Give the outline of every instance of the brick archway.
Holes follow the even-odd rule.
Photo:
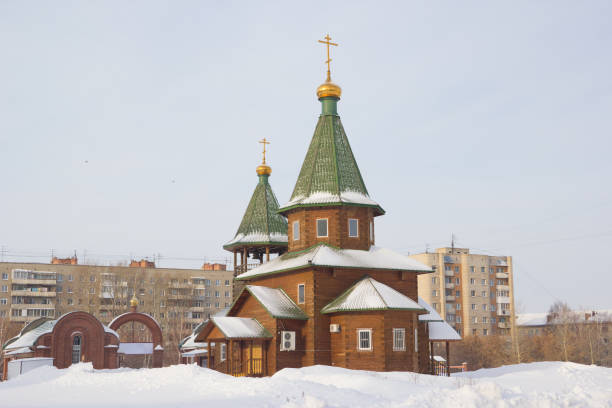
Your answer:
[[[118,331],[119,328],[125,324],[131,322],[136,322],[145,325],[151,333],[153,342],[153,359],[152,364],[154,368],[162,367],[163,361],[163,338],[161,328],[155,319],[154,319],[148,314],[137,312],[129,312],[118,316],[110,322],[109,327],[113,330]]]
[[[105,336],[104,325],[92,315],[85,312],[78,311],[66,314],[59,319],[53,328],[52,337],[54,365],[59,368],[68,368],[72,363],[72,342],[74,335],[79,334],[82,340],[81,347],[82,361],[92,362],[94,368],[99,369],[105,368],[104,361],[104,354]]]

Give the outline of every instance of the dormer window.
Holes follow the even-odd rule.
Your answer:
[[[348,222],[348,229],[349,237],[358,237],[358,219],[349,219]]]
[[[319,238],[324,237],[328,237],[328,219],[326,218],[324,219],[318,219],[316,220],[317,232],[317,237]]]
[[[292,225],[293,235],[293,239],[294,241],[298,241],[300,238],[300,236],[299,221],[294,221]]]

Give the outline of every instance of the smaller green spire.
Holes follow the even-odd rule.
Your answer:
[[[230,251],[234,248],[246,245],[264,245],[287,246],[287,232],[288,228],[286,218],[278,213],[279,204],[269,182],[270,173],[259,171],[258,167],[258,182],[242,219],[242,221],[233,239],[224,245],[223,248]]]

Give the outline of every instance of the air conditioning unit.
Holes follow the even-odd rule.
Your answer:
[[[340,331],[340,325],[338,324],[330,324],[330,333],[339,333]]]
[[[281,331],[281,336],[280,351],[291,351],[295,350],[296,336],[296,335],[295,331]]]

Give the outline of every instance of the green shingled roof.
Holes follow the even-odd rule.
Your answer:
[[[384,210],[373,200],[369,196],[339,116],[335,114],[325,113],[325,106],[324,113],[320,117],[291,197],[290,201],[279,210],[283,212],[295,207],[329,205],[357,205],[374,207],[377,211],[377,215],[384,214]],[[328,103],[335,103],[335,101],[324,101]]]
[[[258,183],[253,194],[234,238],[222,247],[227,250],[244,245],[276,245],[287,246],[287,222],[286,218],[278,213],[279,204],[271,187],[268,181],[268,175],[260,175]]]

